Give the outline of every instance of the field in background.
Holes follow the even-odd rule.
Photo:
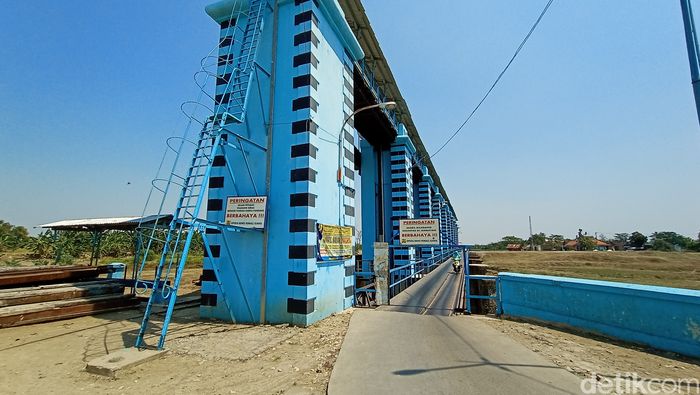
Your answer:
[[[491,274],[505,271],[582,278],[694,289],[700,290],[700,253],[657,252],[653,251],[603,252],[539,252],[521,251],[517,252],[501,251],[477,251],[483,258],[485,264],[489,265]],[[26,251],[20,250],[13,252],[0,253],[0,267],[25,266],[40,266],[54,263],[52,259],[31,259]],[[187,267],[189,271],[200,273],[203,259],[200,254],[189,254]],[[133,257],[102,257],[99,263],[101,265],[113,262],[122,262],[127,264],[130,276]],[[76,258],[71,264],[88,264],[89,258]],[[146,266],[150,269],[154,269],[157,263],[157,255],[153,260],[149,260]]]
[[[59,266],[66,265],[89,265],[89,255],[85,255],[78,258],[74,258],[69,262],[64,262],[56,264],[54,259],[40,258],[32,258],[30,251],[23,249],[19,249],[14,251],[8,251],[0,253],[0,267],[25,267],[51,265],[55,265]],[[135,258],[131,255],[122,257],[102,256],[99,260],[99,265],[102,265],[116,262],[125,263],[129,268]],[[203,264],[203,257],[201,253],[189,253],[186,267],[194,267],[201,268]],[[146,264],[146,267],[156,267],[160,256],[160,251],[149,253],[149,259]]]
[[[538,252],[522,251],[518,252],[500,251],[475,251],[480,254],[492,273],[509,271],[513,272],[582,278],[683,288],[700,290],[700,253],[655,252],[651,251],[603,252],[574,251]]]

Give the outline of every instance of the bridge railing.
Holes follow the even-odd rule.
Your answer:
[[[464,270],[465,278],[464,282],[465,298],[465,304],[464,308],[465,313],[470,314],[472,313],[471,302],[473,300],[494,300],[496,303],[496,315],[501,315],[500,288],[500,278],[495,275],[470,275],[469,254],[469,249],[465,247],[464,252],[465,259]],[[484,281],[488,282],[493,281],[495,284],[495,290],[494,294],[484,295],[480,295],[472,294],[470,286],[472,281]]]
[[[454,246],[430,246],[435,247],[436,253],[426,258],[410,260],[408,264],[402,265],[389,270],[389,277],[391,281],[389,285],[389,297],[392,298],[422,278],[426,274],[430,272],[434,267],[444,262],[451,257],[454,252],[459,249]],[[404,245],[393,245],[389,248],[408,248]],[[407,246],[410,247],[426,247],[424,246]]]
[[[376,79],[370,66],[363,59],[355,63],[357,67],[360,71],[367,85],[375,96],[377,103],[383,103],[389,101],[389,98],[384,94],[380,85]],[[386,108],[383,108],[382,110],[394,128],[398,131],[398,126],[399,122],[395,110]]]
[[[353,305],[356,307],[369,307],[374,304],[376,291],[375,286],[375,277],[373,259],[358,259],[356,263],[356,270],[354,273],[354,298]],[[366,267],[369,271],[362,271]]]

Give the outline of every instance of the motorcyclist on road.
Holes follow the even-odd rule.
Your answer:
[[[456,252],[453,256],[453,269],[455,273],[459,273],[461,270],[461,254],[457,253]]]

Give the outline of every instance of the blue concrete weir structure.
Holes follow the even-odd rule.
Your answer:
[[[700,358],[700,291],[694,290],[613,282],[538,275],[531,275],[505,272],[498,274],[500,307],[504,315],[513,317],[538,320],[587,330],[623,340]]]
[[[264,0],[254,74],[246,96],[245,119],[225,126],[221,139],[231,143],[214,160],[208,187],[206,221],[223,224],[228,196],[268,196],[266,228],[258,232],[241,232],[211,228],[206,230],[211,252],[203,264],[201,316],[244,323],[288,323],[305,326],[353,305],[355,258],[321,262],[317,255],[317,224],[355,227],[358,215],[362,215],[364,255],[372,257],[371,245],[378,240],[396,244],[399,218],[440,217],[442,244],[457,244],[457,219],[383,57],[359,0]],[[223,117],[236,96],[227,80],[234,70],[226,57],[243,51],[247,9],[255,1],[225,0],[206,6],[206,12],[220,27],[215,103],[216,117]],[[432,249],[397,248],[393,264],[397,266],[433,253]],[[358,108],[390,100],[399,102],[395,111],[380,108],[350,116]],[[216,265],[222,285],[217,284]]]

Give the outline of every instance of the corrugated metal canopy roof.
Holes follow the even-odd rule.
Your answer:
[[[430,175],[441,192],[445,200],[449,202],[445,188],[441,185],[441,181],[425,147],[413,122],[407,103],[403,98],[386,59],[383,53],[360,0],[339,0],[347,21],[358,40],[365,54],[365,62],[372,66],[375,78],[380,85],[384,94],[397,103],[397,116],[404,125],[420,156],[427,167]]]
[[[74,230],[78,231],[97,230],[132,230],[137,228],[139,224],[153,224],[156,220],[166,226],[170,223],[173,215],[148,215],[150,216],[120,217],[84,219],[67,220],[59,221],[41,225],[38,227],[56,230]]]

